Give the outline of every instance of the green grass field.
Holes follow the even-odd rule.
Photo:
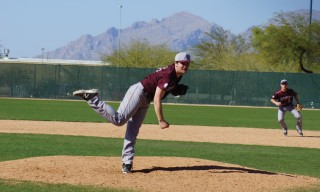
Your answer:
[[[259,169],[269,173],[274,173],[278,172],[303,175],[320,178],[320,149],[289,147],[279,147],[246,145],[224,144],[196,142],[158,141],[140,139],[136,146],[136,156],[166,156],[189,157],[212,160],[240,165]],[[105,156],[120,156],[123,139],[72,136],[21,134],[10,134],[0,133],[0,161],[19,159],[29,157],[59,155]],[[280,129],[276,120],[277,109],[273,108],[252,108],[205,106],[165,105],[163,110],[170,124],[245,127]],[[45,121],[53,121],[106,122],[100,117],[83,102],[73,101],[45,100],[6,99],[0,98],[0,119],[40,120]],[[122,191],[117,189],[64,185],[55,185],[27,182],[20,182],[0,180],[0,191],[98,191]],[[320,110],[303,110],[304,129],[320,131],[318,118],[320,114]],[[157,123],[152,105],[144,122],[151,124]],[[286,120],[289,126],[295,126],[294,118],[288,113]],[[313,190],[320,191],[320,185]],[[118,103],[113,103],[113,107],[117,107]]]
[[[213,106],[176,105],[164,105],[164,114],[166,118],[171,124],[180,125],[220,126],[237,127],[280,129],[277,120],[277,108],[251,108],[235,107]],[[43,121],[58,121],[81,122],[107,122],[103,118],[99,116],[83,101],[44,100],[9,99],[0,98],[0,119],[38,120]],[[307,130],[320,130],[318,118],[320,117],[320,110],[302,110],[304,129]],[[145,120],[145,124],[156,124],[157,122],[153,107],[151,104]],[[295,127],[295,120],[289,112],[286,116],[286,121],[289,127]],[[110,103],[116,109],[119,103]]]

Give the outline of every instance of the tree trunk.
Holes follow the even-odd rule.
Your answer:
[[[303,64],[303,57],[306,52],[306,50],[302,48],[301,49],[300,47],[301,51],[299,59],[299,64],[302,71],[306,73],[313,73],[313,71],[306,69]]]

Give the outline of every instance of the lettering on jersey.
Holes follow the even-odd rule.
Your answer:
[[[176,87],[176,83],[174,82],[169,83],[171,84],[166,83],[165,85],[164,83],[164,88],[166,92],[170,92],[172,90]]]
[[[155,71],[157,72],[161,71],[169,67],[165,67],[163,68],[159,68]]]
[[[291,103],[293,99],[292,100],[292,96],[286,96],[281,98],[280,99],[281,103]]]

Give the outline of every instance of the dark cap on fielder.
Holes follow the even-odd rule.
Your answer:
[[[287,80],[285,79],[284,79],[280,81],[280,84],[288,84]]]
[[[185,52],[179,52],[175,57],[175,61],[177,62],[181,62],[179,61],[184,62],[191,62],[191,58],[189,53]]]

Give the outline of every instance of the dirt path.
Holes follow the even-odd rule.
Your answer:
[[[54,156],[52,157],[40,157],[0,162],[0,178],[21,180],[38,181],[52,183],[66,183],[75,184],[118,187],[123,188],[129,188],[141,191],[233,191],[241,192],[248,191],[272,191],[283,190],[300,186],[305,187],[320,183],[320,179],[301,176],[267,172],[237,165],[199,159],[168,157],[136,157],[134,165],[135,174],[122,174],[120,170],[121,161],[120,157],[102,157]],[[143,125],[139,134],[139,139],[170,140],[246,144],[314,148],[320,148],[320,132],[314,131],[304,131],[305,137],[299,137],[295,130],[289,130],[289,136],[285,138],[279,130],[243,128],[192,126],[172,126],[168,129],[162,130],[155,125]],[[125,127],[116,127],[107,123],[80,123],[21,121],[0,120],[0,133],[25,133],[48,134],[80,135],[89,136],[123,138]]]
[[[243,128],[221,127],[197,126],[186,126],[172,125],[167,129],[160,129],[158,125],[143,125],[139,133],[139,139],[169,140],[184,141],[207,142],[257,145],[276,146],[298,147],[313,148],[320,148],[320,131],[304,131],[304,137],[300,137],[294,129],[289,129],[287,138],[283,135],[280,129],[265,129]],[[31,121],[22,121],[0,120],[0,132],[7,133],[25,133],[48,134],[71,135],[123,138],[125,131],[125,126],[117,127],[109,123],[92,123],[70,122]]]

